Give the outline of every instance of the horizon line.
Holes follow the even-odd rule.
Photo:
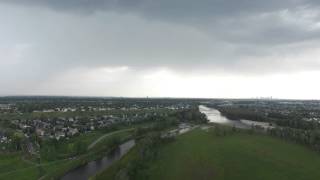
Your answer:
[[[280,100],[299,101],[320,101],[320,99],[312,99],[304,98],[306,99],[300,98],[276,98],[271,96],[267,97],[263,96],[259,97],[249,97],[251,98],[245,97],[232,98],[230,97],[184,97],[164,96],[102,96],[82,95],[0,95],[0,98],[20,97],[51,97],[53,98],[57,97],[76,98],[100,98],[119,99],[123,98],[126,99],[197,99],[216,100],[270,100],[268,101],[275,100]]]

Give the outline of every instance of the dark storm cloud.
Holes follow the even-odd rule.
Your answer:
[[[294,8],[298,6],[310,4],[314,5],[316,1],[290,0],[284,0],[280,1],[276,0],[254,0],[256,1],[248,0],[201,0],[199,1],[189,0],[115,0],[45,0],[3,0],[3,2],[20,4],[23,5],[29,5],[46,6],[56,10],[71,11],[75,10],[77,11],[90,12],[108,10],[132,11],[153,16],[173,18],[192,18],[220,16],[227,16],[239,14],[245,14],[266,12],[289,8]]]
[[[11,3],[26,6],[35,6],[46,7],[58,11],[69,13],[78,13],[88,15],[102,11],[135,14],[151,21],[157,20],[167,22],[184,24],[195,27],[207,32],[221,37],[225,40],[255,42],[258,44],[279,43],[289,43],[317,37],[318,39],[319,31],[306,31],[306,28],[300,24],[292,24],[285,22],[279,14],[271,14],[283,11],[287,11],[290,13],[295,13],[304,10],[317,10],[320,3],[314,0],[253,0],[202,0],[198,1],[190,0],[4,0],[1,2]],[[264,15],[267,17],[260,17]],[[316,19],[319,20],[318,16]]]
[[[49,93],[55,93],[57,89],[61,94],[77,92],[81,94],[95,93],[97,89],[115,92],[120,90],[130,94],[132,88],[145,85],[143,90],[148,91],[157,83],[151,78],[150,82],[142,83],[148,77],[162,68],[167,69],[174,74],[190,77],[216,76],[221,77],[226,75],[251,77],[272,76],[278,73],[293,73],[320,70],[320,10],[320,1],[314,0],[0,0],[0,83],[4,88],[0,88],[0,94]],[[169,75],[160,71],[160,76],[167,76],[166,81],[171,79]],[[171,84],[173,90],[175,84],[180,85],[178,81]],[[136,88],[137,92],[149,94]],[[239,80],[235,78],[231,84]],[[266,87],[274,87],[271,83]],[[63,90],[68,86],[70,90]],[[41,91],[36,91],[39,86]],[[203,89],[208,88],[204,84]]]
[[[319,1],[313,0],[0,0],[0,20],[1,24],[0,33],[0,58],[7,59],[0,61],[0,75],[9,74],[10,79],[5,82],[19,84],[22,89],[27,83],[36,84],[40,81],[47,81],[54,76],[76,68],[88,67],[90,68],[128,66],[143,71],[150,68],[166,67],[185,72],[192,70],[203,70],[214,72],[219,70],[229,73],[250,73],[255,74],[305,70],[312,69],[319,69],[319,64],[316,60],[308,62],[301,60],[293,60],[289,62],[282,59],[290,59],[303,53],[307,50],[317,49],[320,45],[319,40],[320,34],[319,19]],[[21,52],[21,44],[26,44],[28,48],[24,48]],[[31,79],[22,83],[15,83],[19,80]],[[1,53],[1,49],[10,49],[5,53]],[[3,63],[10,60],[16,63]]]

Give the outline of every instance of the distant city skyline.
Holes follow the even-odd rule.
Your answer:
[[[189,0],[163,0],[159,1],[141,0],[67,0],[0,0],[0,96],[29,95],[132,97],[175,97],[208,98],[243,98],[270,97],[282,99],[320,99],[320,2],[313,0],[272,0],[268,1],[258,0],[254,1],[242,0],[201,0],[196,2]]]

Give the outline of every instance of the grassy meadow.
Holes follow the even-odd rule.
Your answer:
[[[275,138],[264,135],[251,134],[239,132],[223,136],[216,136],[213,132],[198,129],[177,137],[175,141],[167,144],[159,149],[157,158],[147,163],[147,168],[139,170],[140,179],[165,180],[205,180],[209,179],[220,180],[268,180],[272,179],[279,180],[318,180],[320,177],[320,154],[303,146]],[[124,165],[135,159],[139,150],[137,145],[129,154],[109,168],[97,175],[94,179],[116,179],[117,171]]]

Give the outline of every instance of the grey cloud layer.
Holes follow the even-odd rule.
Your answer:
[[[126,13],[138,15],[150,21],[158,20],[167,22],[184,24],[198,28],[216,36],[222,37],[223,40],[242,41],[253,41],[259,44],[270,43],[289,43],[297,41],[302,41],[306,39],[318,38],[319,34],[319,30],[307,30],[304,24],[294,24],[300,22],[287,22],[287,19],[283,19],[285,15],[289,16],[291,15],[300,18],[306,14],[317,12],[318,8],[319,2],[315,0],[254,0],[202,0],[198,1],[190,0],[94,0],[27,0],[2,0],[3,2],[26,6],[37,6],[50,8],[61,12],[72,13],[78,13],[88,15],[103,11],[109,12]],[[319,19],[318,14],[313,17],[305,20],[318,21]]]
[[[241,13],[253,13],[278,10],[288,8],[294,8],[298,6],[303,6],[316,5],[318,1],[302,0],[282,0],[284,1],[272,0],[267,1],[261,0],[254,0],[256,1],[248,0],[201,0],[196,2],[192,0],[159,0],[161,1],[153,0],[67,0],[69,1],[61,0],[3,0],[3,2],[20,4],[23,5],[31,5],[46,6],[58,10],[81,10],[84,12],[91,12],[99,10],[115,10],[138,11],[142,13],[149,14],[174,17],[174,16],[181,17],[185,16],[190,17],[208,16],[211,17],[214,15],[223,16],[223,15],[228,16]]]
[[[13,74],[13,68],[16,72],[7,83],[16,82],[20,79],[29,79],[35,83],[48,80],[53,74],[65,72],[73,68],[82,67],[129,66],[142,71],[147,68],[166,67],[187,72],[191,70],[223,71],[229,73],[254,73],[252,74],[319,69],[320,64],[315,58],[307,61],[301,60],[283,60],[298,56],[307,51],[319,48],[320,27],[319,22],[319,1],[312,0],[186,0],[0,0],[0,20],[2,28],[0,28],[0,54],[4,60],[0,61],[1,74]],[[15,63],[4,63],[10,61]]]

